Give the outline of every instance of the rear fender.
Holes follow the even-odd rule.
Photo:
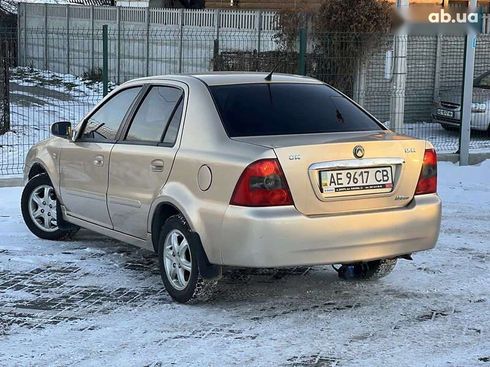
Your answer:
[[[214,246],[206,241],[207,237],[206,227],[203,222],[199,210],[199,200],[185,185],[175,182],[168,182],[162,189],[159,196],[154,201],[151,206],[148,218],[147,229],[150,234],[151,232],[151,227],[156,210],[160,204],[170,204],[176,208],[185,218],[192,232],[199,236],[199,242],[203,248],[203,250],[211,263],[221,263],[221,258],[220,251]]]

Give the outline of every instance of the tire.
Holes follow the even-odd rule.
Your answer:
[[[374,280],[383,278],[390,274],[395,268],[397,263],[397,259],[385,259],[381,260],[372,261],[367,263],[368,266],[368,270],[365,275],[363,279],[370,280]]]
[[[373,261],[342,265],[337,271],[340,278],[347,280],[375,280],[380,279],[390,274],[394,269],[397,263],[397,259],[383,259]]]
[[[454,132],[459,130],[459,128],[452,125],[448,125],[448,124],[441,123],[441,126],[447,131],[449,131]]]
[[[165,287],[170,296],[176,301],[180,303],[194,303],[209,300],[214,292],[217,282],[216,280],[204,280],[200,274],[199,267],[199,245],[196,241],[184,217],[180,214],[169,217],[161,228],[158,244],[158,254],[161,277]]]
[[[44,173],[35,176],[27,183],[23,190],[21,200],[21,209],[24,221],[31,232],[38,237],[42,239],[53,240],[59,240],[66,239],[72,236],[78,231],[79,227],[75,226],[67,229],[62,229],[58,227],[58,215],[56,194],[48,175]]]

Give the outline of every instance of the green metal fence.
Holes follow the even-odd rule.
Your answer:
[[[49,124],[59,120],[78,122],[109,90],[130,79],[151,75],[179,73],[199,73],[213,71],[251,71],[295,73],[315,77],[332,85],[347,94],[392,128],[400,132],[430,140],[440,152],[456,152],[459,144],[459,131],[446,130],[439,123],[433,123],[434,102],[443,98],[456,105],[461,101],[462,80],[464,63],[464,36],[413,35],[405,36],[369,34],[335,33],[316,34],[302,29],[298,31],[297,41],[287,47],[277,43],[273,31],[228,30],[222,33],[210,28],[166,29],[149,29],[145,28],[117,29],[102,25],[98,28],[23,28],[17,34],[13,31],[0,34],[0,44],[11,51],[2,51],[1,60],[7,64],[10,75],[10,128],[0,136],[0,174],[20,174],[26,152],[34,143],[49,136]],[[490,70],[490,35],[480,35],[477,42],[475,76]],[[471,149],[490,149],[490,142],[487,132],[472,132]]]

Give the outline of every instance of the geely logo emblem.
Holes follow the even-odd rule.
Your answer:
[[[353,155],[357,158],[359,159],[363,157],[365,153],[364,148],[360,145],[358,145],[354,147],[353,151]]]

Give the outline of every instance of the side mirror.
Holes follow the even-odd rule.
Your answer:
[[[71,139],[72,137],[72,127],[70,122],[62,121],[63,122],[58,122],[54,123],[51,127],[51,131],[52,135],[63,138],[67,139]]]

